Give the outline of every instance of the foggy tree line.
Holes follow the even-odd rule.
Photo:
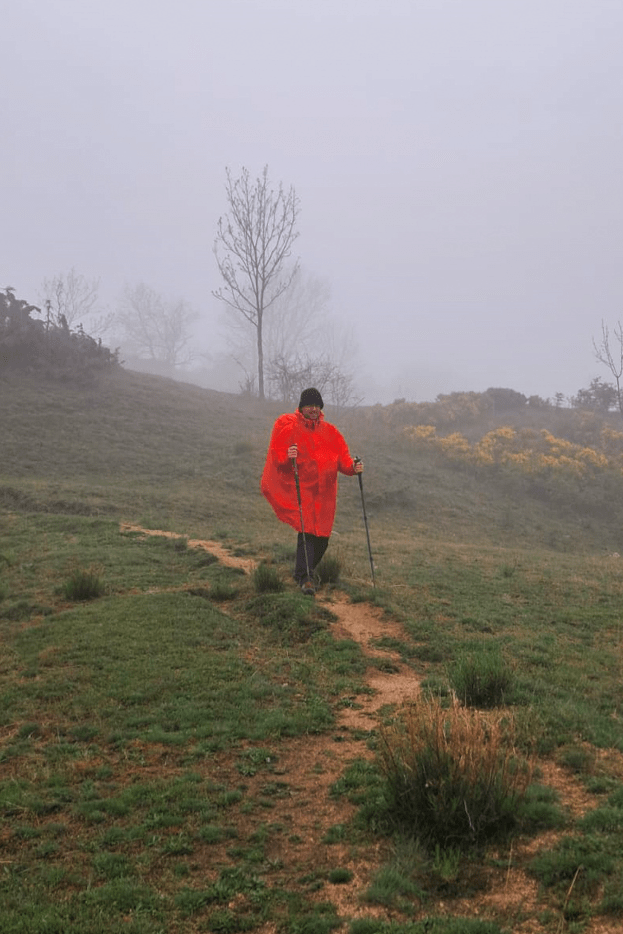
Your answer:
[[[236,179],[227,168],[225,189],[228,212],[218,219],[213,250],[222,283],[212,294],[226,309],[224,320],[231,356],[243,375],[238,388],[263,400],[268,396],[286,402],[296,400],[302,388],[315,384],[330,403],[339,406],[359,404],[350,367],[354,355],[353,342],[346,337],[337,338],[329,312],[330,289],[322,279],[302,270],[299,259],[291,256],[298,234],[297,223],[301,205],[293,187],[270,186],[267,165],[254,181],[245,167]],[[208,355],[197,352],[192,327],[200,315],[184,298],[167,299],[143,282],[126,286],[114,312],[101,308],[98,279],[88,280],[74,269],[43,281],[41,307],[16,298],[10,286],[0,293],[0,366],[26,359],[30,342],[32,361],[49,366],[52,359],[71,369],[72,353],[83,365],[118,361],[118,350],[111,351],[102,344],[102,335],[116,334],[125,353],[168,375]],[[513,395],[531,406],[565,405],[605,412],[616,410],[623,416],[623,326],[619,319],[612,334],[603,320],[600,342],[592,342],[596,360],[607,369],[615,382],[605,382],[599,377],[567,399],[559,392],[553,402],[534,396],[529,399],[513,390],[494,390]]]
[[[99,340],[85,332],[81,325],[72,329],[64,313],[55,314],[50,302],[44,311],[39,307],[17,298],[13,287],[6,287],[0,294],[0,372],[7,370],[16,370],[29,375],[75,382],[89,381],[95,373],[118,366],[118,356]]]
[[[305,385],[315,384],[332,404],[342,406],[358,403],[351,370],[354,353],[353,338],[338,333],[330,314],[330,290],[323,279],[302,270],[299,259],[291,255],[298,235],[299,200],[293,187],[271,186],[266,165],[257,180],[245,168],[237,179],[227,168],[225,190],[228,212],[218,219],[213,251],[222,284],[212,294],[226,309],[222,321],[232,359],[240,372],[239,389],[262,399],[268,397],[288,401],[295,399]],[[118,344],[130,365],[170,375],[210,359],[210,354],[199,349],[193,327],[200,315],[183,297],[167,298],[142,281],[125,287],[113,311],[102,307],[99,295],[100,281],[82,276],[75,268],[42,281],[38,304],[32,306],[31,316],[97,340],[106,337]]]

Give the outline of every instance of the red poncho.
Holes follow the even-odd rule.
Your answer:
[[[341,433],[332,425],[325,422],[322,412],[316,422],[306,418],[298,411],[279,416],[273,428],[261,482],[261,490],[280,520],[290,525],[298,532],[302,532],[293,465],[286,452],[293,443],[298,445],[297,462],[305,533],[323,537],[330,537],[336,509],[338,471],[351,477],[355,474],[353,458]]]

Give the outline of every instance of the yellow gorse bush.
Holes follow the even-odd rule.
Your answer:
[[[623,433],[605,427],[601,432],[599,448],[584,446],[553,435],[547,430],[522,429],[518,430],[508,426],[499,427],[487,433],[479,440],[472,443],[458,431],[441,437],[433,425],[407,426],[403,431],[404,436],[418,446],[437,451],[449,460],[484,466],[506,466],[531,475],[564,474],[581,478],[589,477],[600,471],[616,471],[623,474]]]

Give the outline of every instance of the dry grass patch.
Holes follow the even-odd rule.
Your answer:
[[[444,707],[440,698],[420,696],[401,711],[395,722],[380,730],[380,761],[386,783],[390,813],[401,828],[432,846],[470,848],[507,835],[515,826],[518,806],[530,784],[531,770],[527,763],[519,761],[514,748],[514,722],[508,714],[482,712],[464,708],[454,695],[449,707]]]

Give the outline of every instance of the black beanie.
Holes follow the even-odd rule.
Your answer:
[[[304,390],[301,394],[298,408],[301,409],[305,406],[312,405],[317,405],[322,409],[324,405],[322,397],[319,391],[315,388],[310,388]]]

